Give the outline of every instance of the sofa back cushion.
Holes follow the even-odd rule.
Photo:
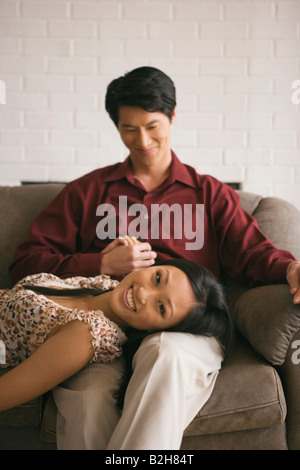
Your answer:
[[[8,269],[13,260],[16,247],[27,237],[32,223],[36,217],[61,190],[65,186],[62,184],[35,184],[12,187],[0,187],[0,211],[1,217],[0,240],[0,288],[4,288],[11,287],[10,279]]]

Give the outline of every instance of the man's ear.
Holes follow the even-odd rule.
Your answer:
[[[173,124],[175,120],[176,116],[176,108],[175,108],[172,113],[171,122],[171,124]]]

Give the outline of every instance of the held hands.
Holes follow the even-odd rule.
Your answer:
[[[299,303],[300,305],[300,262],[296,261],[289,263],[287,270],[287,280],[290,286],[290,291],[293,296],[293,301],[295,304]]]
[[[157,256],[155,252],[153,252],[149,243],[140,241],[133,237],[126,236],[118,238],[109,244],[107,246],[101,253],[103,254],[100,272],[103,274],[119,276],[124,274],[128,274],[129,272],[153,265]]]

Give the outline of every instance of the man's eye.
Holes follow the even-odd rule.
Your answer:
[[[159,309],[161,316],[164,316],[165,314],[165,308],[163,304],[159,301],[158,304]]]

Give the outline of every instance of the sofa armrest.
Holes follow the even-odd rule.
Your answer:
[[[285,361],[289,346],[295,335],[300,329],[300,305],[293,304],[293,298],[289,291],[289,285],[271,285],[253,288],[241,295],[233,307],[233,313],[238,330],[245,336],[255,350],[263,356],[273,365],[282,365]]]

